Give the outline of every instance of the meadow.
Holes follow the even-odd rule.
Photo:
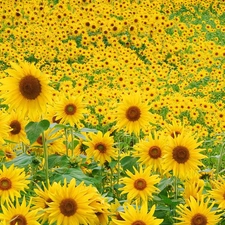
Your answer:
[[[41,0],[13,0],[0,2],[0,119],[1,123],[0,138],[0,225],[159,225],[225,225],[225,182],[224,178],[225,116],[225,0],[219,0]]]

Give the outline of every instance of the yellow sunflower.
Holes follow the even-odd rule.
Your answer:
[[[24,117],[19,114],[19,112],[12,111],[9,115],[8,118],[8,123],[7,123],[10,128],[8,140],[9,140],[16,143],[21,143],[28,144],[29,142],[27,138],[25,130],[25,126],[26,126],[28,122]]]
[[[9,137],[9,133],[11,129],[10,128],[8,124],[8,122],[7,113],[4,111],[0,110],[0,120],[1,124],[0,135],[0,144],[2,144],[6,141],[3,139],[7,139]]]
[[[134,93],[136,94],[130,95],[126,95],[123,100],[119,105],[117,111],[117,125],[116,125],[118,129],[123,129],[129,133],[133,133],[137,135],[139,135],[140,131],[148,125],[151,118],[150,115],[149,111],[150,107],[146,103],[142,102],[140,94]]]
[[[225,209],[225,182],[223,178],[219,177],[219,180],[212,181],[213,187],[214,188],[210,191],[209,192],[210,196],[215,200],[215,203],[217,203],[219,208],[223,210]]]
[[[30,64],[26,62],[24,62],[19,65],[15,63],[11,63],[12,67],[11,69],[7,69],[6,71],[10,76],[5,78],[1,80],[2,85],[0,88],[3,92],[4,90],[2,97],[5,98],[5,103],[9,105],[10,109],[15,109],[20,112],[25,116],[28,115],[32,119],[44,114],[46,110],[46,105],[51,102],[51,88],[48,84],[48,80],[47,76],[42,74],[40,70],[36,68],[34,64]]]
[[[57,190],[53,193],[49,193],[49,197],[51,198],[52,202],[47,203],[49,207],[46,210],[49,215],[48,219],[50,224],[57,222],[58,225],[76,225],[81,224],[85,225],[92,224],[92,221],[96,219],[96,216],[94,210],[90,205],[90,200],[94,194],[91,192],[88,193],[86,186],[81,182],[77,187],[75,179],[72,179],[68,185],[64,179],[64,186],[57,186]]]
[[[151,175],[151,167],[147,167],[144,171],[142,167],[140,167],[140,172],[138,172],[134,167],[134,174],[129,171],[126,172],[129,177],[124,177],[120,179],[120,182],[125,185],[125,186],[121,188],[122,192],[121,194],[127,194],[127,199],[130,200],[137,199],[137,200],[141,199],[145,201],[152,199],[154,192],[155,194],[158,190],[159,191],[157,187],[154,186],[158,183],[159,183],[160,179],[157,175]]]
[[[32,209],[37,210],[35,209],[39,209],[40,219],[42,223],[42,224],[48,220],[49,213],[45,210],[49,207],[47,203],[53,202],[49,195],[49,193],[50,193],[54,194],[57,189],[57,186],[61,185],[55,182],[54,182],[51,186],[49,182],[48,185],[48,189],[43,183],[43,190],[41,187],[37,186],[37,188],[33,191],[38,195],[32,198],[32,202],[33,206]]]
[[[2,205],[5,201],[9,201],[11,199],[13,202],[15,197],[21,197],[20,191],[21,192],[28,188],[28,184],[31,182],[28,180],[28,176],[26,176],[26,175],[23,168],[15,168],[13,163],[9,168],[6,168],[4,164],[3,165],[3,169],[0,169],[0,196]]]
[[[154,135],[150,133],[146,138],[142,140],[134,146],[134,150],[133,156],[137,157],[139,158],[138,163],[139,161],[141,165],[145,165],[150,167],[154,170],[152,171],[157,171],[161,172],[162,170],[162,160],[163,156],[165,153],[166,140],[165,139],[163,136],[159,136],[155,131]]]
[[[81,96],[72,96],[66,97],[68,96],[62,96],[58,102],[57,101],[54,107],[55,107],[55,121],[59,121],[59,123],[65,124],[69,124],[72,126],[79,124],[80,120],[82,120],[85,112],[86,112],[85,107],[85,105],[82,99],[84,98]]]
[[[172,124],[167,124],[165,125],[166,127],[165,133],[172,137],[173,138],[177,137],[179,135],[185,131],[184,126],[180,123],[182,122],[178,122],[174,120],[173,119]]]
[[[198,148],[201,144],[203,142],[198,142],[195,138],[194,136],[189,133],[183,134],[185,133],[181,133],[181,134],[175,137],[176,138],[170,137],[168,137],[168,143],[164,157],[163,164],[163,168],[165,171],[165,173],[172,171],[173,175],[178,177],[182,179],[188,178],[188,174],[190,177],[195,172],[199,170],[199,166],[203,166],[203,163],[200,161],[208,156],[206,156],[200,153],[204,150],[199,148]]]
[[[214,205],[214,203],[213,202],[210,206],[210,199],[207,199],[205,202],[203,196],[200,197],[202,198],[195,199],[195,198],[191,196],[190,199],[186,205],[181,204],[177,206],[177,211],[178,215],[179,216],[174,219],[181,221],[175,224],[180,225],[213,225],[217,224],[220,220],[220,216],[215,209],[214,212],[212,209]]]
[[[150,225],[148,224],[154,225],[158,225],[162,223],[163,221],[163,219],[159,219],[154,217],[153,215],[155,211],[155,205],[152,206],[149,212],[148,211],[148,207],[147,202],[145,202],[141,205],[140,209],[136,203],[136,207],[131,206],[133,205],[126,204],[124,207],[124,212],[120,212],[120,219],[112,219],[113,223],[116,225]]]
[[[114,143],[114,140],[112,136],[110,136],[110,132],[106,132],[103,136],[103,133],[100,131],[97,132],[99,133],[90,133],[87,137],[87,141],[84,141],[83,144],[89,147],[85,150],[88,158],[94,157],[94,160],[102,165],[106,162],[111,162],[111,159],[116,157],[117,155],[116,148],[113,147]]]
[[[2,209],[2,213],[0,215],[0,219],[1,219],[8,225],[8,224],[13,225],[41,225],[39,224],[41,223],[37,222],[39,217],[38,212],[38,210],[31,210],[31,200],[28,204],[27,206],[26,201],[26,200],[24,197],[21,204],[20,204],[17,198],[15,207],[14,204],[10,202],[6,205],[8,206],[6,207],[3,205],[1,205]]]

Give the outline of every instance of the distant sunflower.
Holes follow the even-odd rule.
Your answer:
[[[26,119],[24,119],[24,117],[19,114],[19,112],[12,111],[9,115],[8,118],[8,124],[10,128],[9,135],[8,139],[13,142],[18,143],[22,142],[23,143],[29,143],[26,135],[25,128],[25,127],[27,124],[28,123]]]
[[[153,136],[151,133],[134,146],[134,150],[135,150],[133,154],[135,157],[139,157],[138,163],[139,161],[141,165],[145,165],[150,167],[154,170],[152,171],[157,171],[161,172],[162,170],[162,158],[165,153],[166,140],[165,139],[163,136],[160,136],[155,132]]]
[[[52,202],[47,203],[49,207],[46,210],[49,215],[48,219],[50,224],[52,224],[55,222],[60,225],[76,225],[81,224],[85,225],[92,224],[91,221],[97,219],[93,209],[90,205],[90,200],[94,194],[92,192],[88,193],[85,185],[81,182],[77,187],[75,179],[72,179],[68,185],[64,179],[64,186],[58,186],[57,189],[54,193],[49,193],[49,197],[51,198]]]
[[[220,177],[219,180],[212,181],[213,187],[214,188],[210,191],[209,192],[210,196],[215,200],[215,203],[217,203],[219,208],[223,210],[225,209],[225,183],[224,179]]]
[[[147,201],[148,199],[152,199],[154,193],[158,192],[158,188],[154,186],[158,183],[159,183],[160,179],[157,175],[151,175],[151,167],[147,167],[144,171],[142,167],[140,167],[140,172],[138,172],[134,167],[134,174],[129,171],[126,172],[129,177],[124,177],[120,179],[121,183],[125,185],[125,186],[121,188],[122,192],[121,194],[127,194],[127,199],[130,200],[137,199],[142,199],[143,201]]]
[[[142,102],[141,97],[138,93],[133,95],[129,95],[125,96],[123,100],[120,104],[117,110],[117,128],[119,129],[123,129],[129,133],[134,133],[137,135],[141,134],[140,133],[141,129],[145,128],[149,123],[150,119],[150,115],[149,111],[150,107],[145,103]]]
[[[5,201],[9,201],[11,199],[13,202],[15,197],[21,197],[21,196],[20,192],[23,191],[28,188],[28,185],[30,182],[24,171],[24,169],[20,168],[15,168],[13,163],[9,168],[6,168],[4,164],[3,163],[3,167],[2,171],[0,168],[0,196],[2,205]]]
[[[8,225],[8,224],[11,225],[41,225],[39,224],[41,223],[37,222],[39,217],[38,212],[38,210],[31,210],[30,206],[31,204],[31,200],[26,206],[26,200],[24,197],[23,200],[21,204],[19,202],[17,198],[15,207],[14,204],[10,202],[6,205],[8,206],[6,207],[3,205],[1,205],[2,209],[2,213],[0,215],[0,219],[2,219]]]
[[[189,133],[184,134],[183,132],[182,134],[181,134],[174,138],[170,137],[168,137],[168,144],[166,150],[166,151],[163,162],[163,168],[165,171],[165,173],[171,171],[173,172],[173,175],[183,179],[187,178],[188,175],[192,175],[195,172],[199,170],[199,166],[203,166],[203,162],[199,161],[207,157],[200,152],[204,150],[198,148],[201,144],[203,142],[197,142],[197,140]],[[189,173],[186,172],[189,171]]]
[[[0,111],[0,121],[1,125],[0,134],[0,144],[3,144],[5,140],[3,139],[7,139],[9,137],[9,133],[11,129],[8,124],[8,120],[7,113],[1,110]]]
[[[150,225],[148,224],[154,225],[158,225],[162,223],[163,221],[163,219],[158,219],[153,216],[153,215],[155,211],[155,205],[152,206],[149,212],[148,213],[148,209],[147,202],[144,202],[140,208],[140,210],[137,205],[136,203],[136,207],[131,206],[133,205],[126,204],[124,207],[124,212],[120,212],[120,215],[121,219],[113,219],[113,223],[116,225]]]
[[[24,62],[19,65],[15,63],[11,63],[13,69],[7,69],[6,72],[11,76],[5,78],[1,80],[2,85],[0,89],[4,91],[3,98],[5,98],[5,103],[9,105],[10,109],[15,109],[22,113],[22,115],[27,116],[27,115],[31,118],[35,118],[45,113],[46,109],[46,105],[51,102],[51,88],[48,84],[47,76],[43,75],[40,70],[35,67],[34,64],[30,64],[26,62]]]
[[[82,99],[84,98],[82,96],[78,96],[74,97],[75,96],[68,96],[70,97],[63,96],[59,101],[55,103],[55,121],[59,121],[59,123],[65,124],[69,124],[72,126],[77,125],[83,117],[85,112],[86,112],[85,107],[85,105]]]
[[[183,130],[185,130],[183,125],[180,123],[182,122],[172,121],[172,124],[167,124],[166,127],[166,132],[165,130],[166,134],[167,134],[173,138],[177,137],[179,135],[185,131]]]
[[[182,222],[175,223],[178,225],[213,225],[217,224],[220,220],[220,215],[215,213],[217,213],[216,209],[214,212],[212,208],[214,204],[215,203],[209,204],[210,200],[210,198],[206,201],[205,202],[203,196],[200,197],[202,198],[195,199],[195,198],[191,196],[190,199],[186,205],[182,204],[178,205],[177,208],[177,212],[179,216],[174,218]]]
[[[88,146],[88,147],[85,151],[87,155],[88,158],[94,157],[95,161],[100,162],[101,166],[102,165],[106,162],[111,162],[111,159],[116,157],[117,155],[116,148],[113,147],[114,143],[114,140],[112,136],[110,136],[110,132],[107,132],[104,134],[100,131],[99,130],[97,134],[93,133],[89,133],[87,141],[83,142],[84,145]]]

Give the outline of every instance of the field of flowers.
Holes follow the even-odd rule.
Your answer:
[[[224,176],[225,118],[225,0],[48,0],[1,0],[0,5],[0,117],[1,124],[0,137],[0,225],[173,225],[225,225],[225,180]]]

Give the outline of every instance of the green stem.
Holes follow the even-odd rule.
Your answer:
[[[44,170],[45,174],[46,186],[48,189],[48,181],[49,177],[48,170],[48,153],[47,144],[45,139],[45,135],[43,131],[42,133],[42,140],[43,144],[44,158]]]
[[[66,156],[68,156],[68,137],[67,128],[64,128],[65,135],[65,139],[66,151]]]
[[[218,160],[217,168],[216,179],[218,177],[221,167],[223,155],[223,151],[224,149],[225,143],[223,143],[221,148],[220,153]]]
[[[72,144],[71,142],[72,153],[72,157],[74,153],[74,135],[73,130],[74,132],[74,128],[71,128],[71,140]]]

